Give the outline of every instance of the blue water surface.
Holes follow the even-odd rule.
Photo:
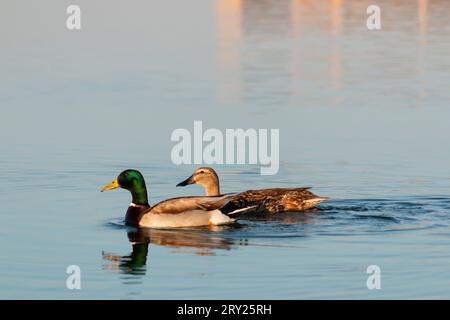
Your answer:
[[[450,154],[449,141],[450,25],[446,14],[450,9],[449,1],[377,1],[382,11],[382,30],[369,31],[366,26],[366,9],[374,1],[253,1],[249,0],[145,1],[77,1],[82,10],[82,30],[70,31],[64,26],[70,1],[9,1],[0,9],[0,204],[0,299],[341,299],[450,298]],[[315,194],[333,198],[312,211],[263,217],[245,217],[229,226],[159,230],[138,230],[123,226],[123,217],[130,200],[129,193],[121,189],[102,194],[98,191],[124,169],[137,168],[145,175],[151,204],[175,196],[203,194],[200,186],[174,187],[191,174],[197,165],[175,165],[171,159],[171,133],[179,127],[192,131],[194,120],[202,120],[204,128],[260,128],[280,130],[280,169],[277,175],[261,176],[258,165],[216,165],[223,193],[259,188],[310,186]],[[66,289],[66,268],[72,264],[81,268],[81,290]],[[369,265],[379,265],[381,272],[381,290],[369,290],[366,285]]]

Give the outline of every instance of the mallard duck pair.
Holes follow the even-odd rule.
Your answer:
[[[329,198],[316,196],[306,188],[281,188],[257,190],[251,190],[237,194],[220,195],[219,180],[217,174],[212,168],[199,168],[187,179],[176,186],[185,186],[191,184],[199,184],[205,188],[206,196],[181,197],[165,200],[151,207],[148,202],[148,197],[144,178],[139,171],[130,169],[124,171],[111,183],[103,188],[101,192],[118,188],[127,189],[132,195],[132,200],[125,217],[126,224],[134,226],[159,228],[170,227],[186,227],[227,224],[236,221],[230,216],[245,212],[264,212],[271,213],[306,210]]]

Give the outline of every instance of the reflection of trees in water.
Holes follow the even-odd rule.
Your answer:
[[[352,72],[353,64],[347,67],[344,60],[355,59],[353,55],[349,57],[343,46],[341,35],[352,36],[358,33],[368,34],[365,25],[367,17],[366,11],[369,4],[363,1],[330,0],[326,1],[298,0],[218,0],[216,8],[218,39],[218,65],[220,72],[220,78],[218,84],[219,99],[225,101],[241,99],[274,104],[296,102],[295,97],[307,97],[312,76],[317,81],[316,86],[324,86],[336,95],[345,84],[344,77]],[[446,27],[448,19],[436,12],[450,8],[448,1],[434,1],[432,7],[429,0],[403,1],[378,0],[377,4],[382,7],[382,27],[404,33],[417,33],[423,37],[427,34],[431,20],[434,27]],[[318,59],[324,63],[311,69],[311,61]],[[324,41],[317,43],[316,34],[320,34]],[[419,66],[424,59],[419,51],[418,61]],[[332,104],[339,103],[338,96],[332,98]],[[426,92],[421,92],[419,96],[425,96]]]

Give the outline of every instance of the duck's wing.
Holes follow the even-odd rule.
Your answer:
[[[310,187],[305,187],[303,188],[276,188],[256,190],[250,190],[240,193],[236,195],[235,199],[242,199],[248,202],[258,202],[263,201],[267,199],[278,199],[286,196],[299,199],[309,199],[318,197],[309,191]]]
[[[178,214],[194,210],[199,210],[208,211],[222,208],[225,205],[233,198],[233,195],[223,195],[225,196],[210,197],[206,196],[202,197],[182,197],[169,199],[161,202],[152,207],[153,208],[146,213],[159,214]]]
[[[320,197],[309,191],[309,187],[303,188],[277,188],[257,190],[250,190],[237,194],[227,207],[241,207],[256,206],[255,212],[267,212],[296,211],[307,209],[312,207],[320,202],[328,199],[329,198]]]

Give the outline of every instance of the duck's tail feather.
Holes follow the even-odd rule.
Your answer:
[[[235,211],[228,212],[225,214],[230,215],[241,214],[250,212],[254,212],[255,210],[258,206],[256,205],[252,206],[251,206],[234,210]]]
[[[324,201],[327,201],[332,199],[328,197],[315,197],[317,198],[313,198],[305,200],[304,201],[304,205],[303,203],[304,209],[314,208],[312,207],[314,207],[320,203]]]
[[[328,201],[332,199],[329,197],[317,197],[315,198],[311,198],[313,199],[306,200],[306,202],[317,202]]]

